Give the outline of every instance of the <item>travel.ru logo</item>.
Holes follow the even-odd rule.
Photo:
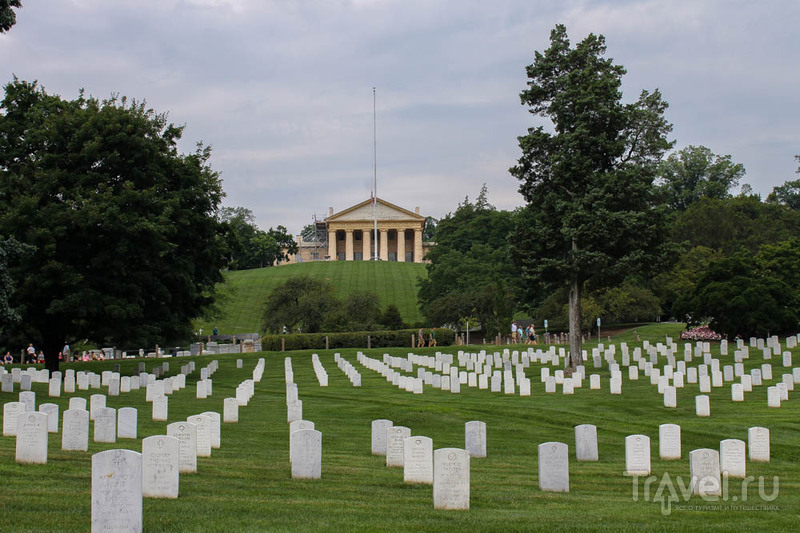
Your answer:
[[[673,509],[673,505],[688,502],[693,495],[699,496],[704,502],[736,502],[740,505],[725,507],[731,510],[777,510],[777,507],[763,506],[744,506],[740,504],[748,501],[751,487],[757,480],[757,496],[761,502],[772,502],[779,497],[779,476],[773,476],[769,493],[767,480],[762,475],[757,478],[750,476],[740,479],[731,480],[725,475],[721,479],[711,476],[699,478],[695,476],[686,480],[680,475],[672,477],[666,471],[660,479],[656,476],[643,476],[623,474],[632,478],[632,501],[657,502],[661,504],[661,513],[666,516],[670,515]],[[695,510],[692,506],[674,505],[677,510]],[[696,510],[718,510],[713,507],[703,506]],[[735,486],[738,481],[740,486]],[[639,482],[643,479],[643,485]]]

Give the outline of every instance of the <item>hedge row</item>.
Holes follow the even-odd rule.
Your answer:
[[[266,351],[280,351],[282,347],[282,339],[285,339],[284,350],[325,349],[326,345],[326,337],[328,337],[330,349],[343,348],[368,348],[368,338],[371,348],[399,347],[411,347],[412,334],[416,338],[418,330],[408,329],[407,330],[331,333],[298,334],[276,335],[266,335],[262,337],[262,349]],[[449,346],[455,343],[455,332],[449,329],[437,328],[436,333],[437,346]],[[424,329],[426,343],[430,330]]]

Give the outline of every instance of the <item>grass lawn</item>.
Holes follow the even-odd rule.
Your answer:
[[[405,322],[414,323],[422,319],[416,300],[418,291],[417,278],[428,276],[424,264],[376,261],[331,262],[312,262],[251,270],[227,272],[225,276],[226,281],[219,288],[221,299],[217,318],[195,321],[195,329],[203,328],[204,333],[210,334],[214,327],[218,327],[221,334],[261,332],[262,307],[271,290],[291,277],[305,275],[327,279],[336,286],[339,298],[355,291],[366,290],[379,294],[383,308],[391,302],[397,306]]]
[[[800,404],[793,396],[778,409],[767,409],[766,386],[754,388],[743,403],[731,402],[730,385],[711,391],[711,418],[695,417],[696,383],[678,390],[678,408],[667,409],[649,378],[631,382],[624,371],[623,396],[609,395],[608,368],[593,369],[590,359],[586,372],[602,375],[602,390],[590,390],[588,377],[574,395],[546,394],[538,378],[540,363],[533,363],[526,374],[533,379],[530,398],[500,394],[463,386],[459,395],[426,387],[422,396],[401,391],[356,362],[356,349],[338,351],[362,373],[363,386],[355,389],[333,362],[334,351],[316,351],[331,378],[328,388],[319,387],[311,365],[311,352],[274,353],[196,357],[197,370],[187,378],[187,388],[172,395],[169,406],[170,423],[207,410],[222,411],[223,402],[251,372],[259,357],[266,357],[266,370],[249,405],[240,409],[240,422],[222,425],[222,448],[198,460],[198,473],[182,475],[178,500],[144,499],[144,530],[151,531],[521,531],[600,530],[795,531],[800,510]],[[116,445],[90,442],[90,453],[60,451],[60,434],[51,434],[47,465],[16,465],[13,437],[0,437],[0,529],[7,531],[87,531],[90,524],[91,453],[113,448],[142,449],[140,440],[119,441]],[[676,503],[668,516],[653,498],[657,483],[653,484],[649,501],[643,498],[644,480],[639,480],[639,498],[634,502],[632,478],[625,475],[624,436],[641,433],[651,437],[653,475],[689,476],[688,451],[704,447],[719,449],[719,441],[732,437],[747,441],[747,428],[760,425],[771,429],[771,463],[747,463],[748,475],[765,477],[767,494],[773,491],[773,475],[779,478],[779,494],[773,502],[760,500],[757,481],[751,483],[745,504],[730,497],[741,494],[740,482],[731,482],[727,501],[707,502],[698,497]],[[385,468],[385,458],[370,455],[370,421],[382,417],[411,428],[411,434],[432,437],[435,448],[464,447],[464,422],[482,419],[487,425],[488,457],[471,459],[471,507],[469,511],[434,511],[431,486],[404,485],[402,470]],[[322,480],[291,480],[283,371],[285,356],[291,357],[305,419],[312,420],[323,435]],[[537,445],[551,440],[569,444],[570,493],[548,493],[538,490]],[[167,423],[151,421],[144,389],[108,399],[109,407],[139,407],[139,438],[164,433]],[[593,423],[598,429],[600,460],[592,464],[575,461],[574,425]],[[682,460],[664,462],[658,458],[658,425],[677,422],[682,428]],[[221,367],[213,377],[214,395],[204,401],[193,398],[200,367],[217,358]],[[654,342],[663,339],[663,325],[639,328],[637,332]],[[409,348],[363,351],[378,359],[385,353],[405,357]],[[99,372],[112,367],[113,361],[74,366]],[[49,401],[45,384],[34,384],[38,404]],[[752,348],[747,370],[763,363],[762,355]],[[782,379],[781,357],[771,359],[775,381]],[[185,359],[170,359],[170,376],[176,373]],[[131,374],[138,361],[123,361],[122,374]],[[1,393],[0,401],[16,401],[17,394]],[[146,360],[148,371],[164,360]],[[69,398],[52,399],[64,409]],[[244,369],[236,369],[236,358],[244,358]],[[416,353],[433,354],[436,349],[420,349]],[[88,399],[93,390],[77,392]],[[733,358],[722,356],[724,365]]]

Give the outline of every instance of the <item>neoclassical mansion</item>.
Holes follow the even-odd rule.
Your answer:
[[[377,197],[375,207],[370,199],[338,212],[329,207],[329,214],[324,220],[316,222],[316,236],[309,241],[298,235],[298,254],[290,259],[289,263],[323,260],[354,261],[369,260],[376,256],[378,260],[421,263],[433,243],[423,242],[423,234],[426,218],[419,214],[419,206],[412,212]],[[374,243],[375,215],[377,211],[378,240]]]

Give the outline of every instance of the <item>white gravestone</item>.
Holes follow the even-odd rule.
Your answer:
[[[129,450],[115,449],[97,453],[92,456],[92,501],[91,532],[96,533],[109,531],[120,532],[142,532],[142,457],[140,453]]]
[[[546,442],[538,446],[539,487],[541,491],[558,492],[569,492],[569,478],[568,447],[566,443],[552,442]]]
[[[77,397],[72,397],[69,401],[69,409],[83,410],[87,410],[87,402],[85,398]]]
[[[630,435],[625,438],[626,473],[630,475],[641,476],[649,475],[651,470],[651,461],[650,438],[645,435]]]
[[[589,424],[583,424],[575,427],[576,457],[577,461],[598,461],[599,459],[597,436],[597,429],[595,425]]]
[[[26,405],[22,402],[6,402],[3,406],[3,436],[16,436],[17,422],[17,416],[26,411]]]
[[[662,460],[673,460],[680,459],[682,454],[681,439],[681,427],[676,424],[661,424],[659,427],[659,455]]]
[[[470,457],[483,458],[487,456],[487,443],[486,426],[485,422],[479,421],[470,421],[465,424],[465,450],[470,453]]]
[[[677,400],[676,387],[667,385],[664,389],[663,403],[665,408],[677,408]]]
[[[221,416],[218,412],[208,411],[200,414],[207,416],[210,420],[211,436],[211,449],[219,449],[221,446]]]
[[[18,394],[19,402],[23,403],[26,407],[26,411],[32,412],[36,410],[35,392],[31,391],[23,391]]]
[[[393,425],[392,420],[382,419],[377,419],[372,421],[371,432],[371,445],[372,455],[386,455],[387,447],[386,437],[387,435],[387,429]]]
[[[431,438],[423,436],[412,436],[405,439],[404,447],[404,482],[411,484],[433,484],[433,442]]]
[[[410,437],[410,428],[402,426],[392,426],[387,428],[387,434],[386,467],[392,467],[403,468],[404,464],[404,443],[406,438]]]
[[[239,402],[237,398],[225,398],[223,405],[223,422],[228,423],[238,422],[238,418]]]
[[[90,410],[89,408],[90,415],[90,419],[94,421],[96,411],[101,408],[106,408],[106,396],[101,394],[94,394],[90,396]]]
[[[84,409],[75,409],[71,408],[63,412],[62,431],[62,450],[73,451],[88,451],[89,433],[89,412]]]
[[[297,400],[287,405],[287,422],[290,423],[293,421],[303,419],[302,400]]]
[[[706,417],[710,416],[710,401],[709,396],[705,395],[700,395],[695,397],[696,405],[696,416],[701,417]]]
[[[290,454],[290,462],[294,461],[291,455],[292,447],[292,442],[293,434],[297,431],[305,429],[315,429],[315,425],[314,422],[306,420],[298,420],[290,423],[289,434],[290,432],[290,448],[289,446]]]
[[[434,451],[433,501],[435,509],[455,510],[469,510],[470,492],[470,454],[465,450],[454,448],[443,448]]]
[[[720,450],[719,454],[720,460],[720,468],[723,475],[732,478],[746,478],[746,458],[745,445],[744,441],[737,439],[727,439],[720,442]]]
[[[179,494],[179,454],[180,442],[176,438],[164,435],[153,435],[142,440],[142,491],[143,497],[158,498],[177,498]]]
[[[296,431],[292,434],[290,454],[293,460],[291,464],[292,479],[317,479],[321,478],[322,439],[322,433],[313,429],[305,429]]]
[[[690,463],[690,471],[692,490],[692,494],[703,496],[722,496],[720,472],[720,465],[719,452],[715,450],[705,448],[691,451],[689,455]]]
[[[179,473],[192,473],[197,472],[197,434],[195,424],[187,422],[175,422],[167,425],[167,435],[178,439],[180,443],[179,450]]]
[[[112,408],[104,407],[95,410],[94,425],[94,442],[111,443],[115,443],[116,439],[117,429],[116,410]]]
[[[152,399],[151,410],[151,416],[153,421],[168,421],[168,410],[169,398],[165,395],[160,395],[156,396]]]
[[[39,406],[39,411],[48,414],[47,424],[49,433],[59,433],[59,407],[57,404],[49,403],[44,403]]]
[[[752,427],[748,429],[748,441],[747,448],[749,451],[749,460],[752,462],[770,462],[770,433],[768,428],[762,427]]]
[[[117,438],[122,438],[137,439],[137,430],[138,412],[136,408],[132,407],[124,407],[119,409],[117,414],[118,418]]]
[[[48,414],[41,412],[25,412],[17,415],[16,440],[16,463],[23,463],[46,464],[48,452],[48,433],[47,424]]]
[[[211,422],[210,418],[204,415],[194,415],[187,418],[187,421],[196,425],[197,445],[197,453],[198,457],[211,457]]]
[[[62,382],[60,378],[50,378],[49,383],[48,393],[49,397],[61,397],[61,392]]]

